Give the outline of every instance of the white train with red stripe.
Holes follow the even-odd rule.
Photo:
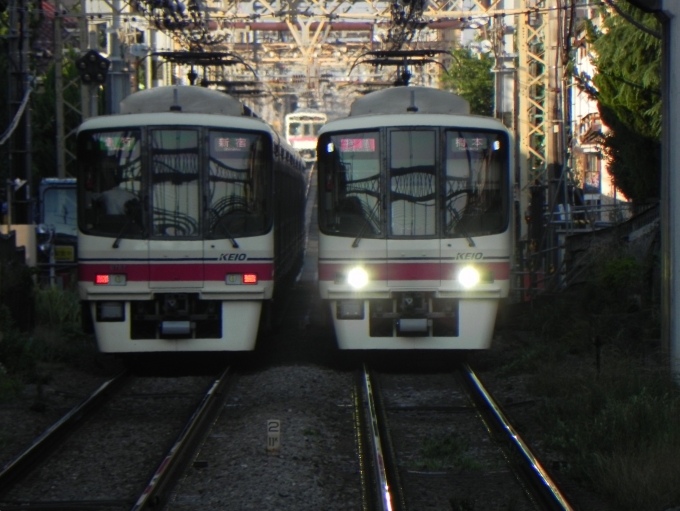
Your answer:
[[[299,109],[294,112],[287,114],[284,119],[285,131],[285,136],[293,148],[297,150],[308,165],[313,164],[316,160],[317,135],[322,126],[327,122],[327,116],[325,113],[310,109]]]
[[[512,176],[513,146],[509,131],[498,120],[469,114],[469,103],[452,93],[424,87],[396,87],[366,95],[353,103],[349,117],[329,122],[320,130],[318,147],[319,233],[319,287],[321,298],[329,302],[339,349],[353,350],[476,350],[490,347],[499,302],[509,294],[512,253]]]
[[[238,100],[219,92],[198,87],[158,87],[131,95],[121,103],[121,114],[92,118],[81,125],[78,135],[78,216],[79,294],[93,322],[99,350],[108,353],[244,351],[254,350],[263,304],[269,304],[278,286],[298,270],[303,259],[303,234],[306,182],[304,162],[287,142],[266,123],[250,114]]]

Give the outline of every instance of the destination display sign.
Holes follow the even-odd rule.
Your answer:
[[[340,150],[343,152],[376,152],[376,140],[373,138],[340,138]]]

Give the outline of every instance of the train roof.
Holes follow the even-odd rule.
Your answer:
[[[411,114],[440,114],[469,115],[470,111],[469,103],[463,98],[450,92],[428,87],[416,87],[405,86],[390,88],[368,94],[354,101],[351,107],[349,117],[353,117],[369,115]]]
[[[506,127],[497,119],[492,117],[470,114],[469,103],[461,97],[449,92],[427,87],[395,87],[368,94],[353,103],[349,116],[328,121],[320,130],[320,134],[334,132],[392,127],[416,126],[429,127],[434,126],[504,131],[509,133]]]
[[[120,113],[93,117],[83,122],[78,129],[109,129],[121,126],[143,126],[176,125],[222,127],[229,127],[237,129],[262,130],[275,133],[273,129],[264,120],[253,114],[239,101],[233,97],[221,92],[196,86],[161,86],[133,93],[122,100]],[[281,137],[276,133],[276,140]]]
[[[239,116],[247,115],[243,104],[235,98],[224,93],[196,86],[163,86],[137,92],[128,96],[121,101],[120,114],[158,113],[163,112],[174,112]]]
[[[368,130],[393,127],[397,128],[410,127],[441,127],[457,129],[490,130],[508,132],[507,128],[498,120],[492,117],[473,115],[452,115],[430,114],[414,115],[411,113],[374,115],[368,115],[353,117],[347,117],[330,121],[319,130],[319,135],[331,132],[337,132],[359,130]]]

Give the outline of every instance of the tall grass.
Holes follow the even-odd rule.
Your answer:
[[[15,324],[7,307],[0,304],[0,400],[10,399],[19,393],[24,383],[43,382],[50,376],[44,365],[57,362],[77,367],[83,367],[93,359],[95,352],[91,337],[82,332],[80,318],[80,307],[78,297],[75,291],[52,286],[44,288],[34,288],[33,296],[35,307],[35,323],[30,331],[21,331]]]
[[[35,289],[35,300],[37,324],[48,327],[52,329],[72,329],[80,325],[80,304],[78,296],[74,291],[61,289],[56,286],[50,286]]]
[[[62,289],[55,286],[50,286],[36,289],[35,298],[37,324],[33,334],[48,345],[48,360],[65,362],[73,366],[80,366],[89,362],[96,353],[92,336],[84,333],[82,329],[80,301],[76,291],[72,289]]]
[[[534,375],[530,389],[545,398],[539,416],[540,421],[550,433],[546,445],[562,452],[568,462],[572,475],[586,482],[598,491],[606,493],[622,510],[639,511],[663,511],[664,507],[680,503],[680,485],[676,476],[680,471],[680,393],[663,369],[652,369],[611,350],[606,353],[606,358],[599,373],[590,365],[567,364],[548,364]]]
[[[525,315],[523,328],[534,333],[518,355],[501,369],[503,374],[529,373],[529,391],[543,398],[537,418],[549,435],[545,445],[562,453],[571,475],[608,497],[620,511],[662,511],[680,503],[680,390],[671,379],[669,369],[658,352],[659,341],[649,343],[659,332],[659,314],[651,297],[644,295],[644,290],[652,287],[644,283],[645,268],[643,263],[624,252],[603,252],[603,258],[594,260],[587,284],[566,294],[537,302]],[[655,354],[650,345],[657,346]]]

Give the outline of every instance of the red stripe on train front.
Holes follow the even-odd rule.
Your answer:
[[[402,281],[417,280],[452,280],[459,269],[472,263],[435,262],[384,263],[373,263],[350,262],[346,263],[319,263],[319,281],[334,281],[337,273],[345,273],[353,267],[360,265],[368,272],[370,280],[398,280]],[[497,262],[495,263],[473,263],[478,268],[492,270],[495,280],[508,280],[510,273],[510,262]]]
[[[151,264],[132,264],[100,263],[92,264],[82,262],[79,266],[79,281],[94,282],[96,274],[125,274],[128,282],[135,281],[139,282],[154,281],[224,281],[226,274],[239,273],[256,273],[260,281],[273,281],[273,263],[203,264],[199,263],[179,264],[155,263]]]

